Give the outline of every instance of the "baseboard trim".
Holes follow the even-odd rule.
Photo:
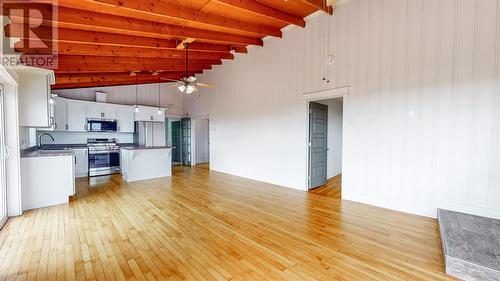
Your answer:
[[[500,219],[500,210],[498,210],[463,204],[453,202],[439,201],[437,203],[437,208],[442,209],[458,212],[464,213],[471,214],[484,217],[488,217],[496,219]]]

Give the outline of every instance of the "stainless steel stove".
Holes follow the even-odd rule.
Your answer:
[[[89,176],[101,176],[106,175],[115,174],[120,172],[120,153],[116,138],[108,139],[94,138],[92,139],[87,139],[87,144],[89,152]]]

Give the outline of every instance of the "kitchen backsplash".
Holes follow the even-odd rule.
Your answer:
[[[133,143],[133,133],[102,133],[96,132],[92,133],[86,132],[49,132],[55,139],[54,143],[49,137],[43,137],[42,143],[47,144],[77,144],[86,143],[88,138],[116,138],[119,143]],[[44,133],[43,131],[37,131],[37,140],[40,133]]]

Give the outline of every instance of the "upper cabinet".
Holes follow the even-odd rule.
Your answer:
[[[66,131],[69,129],[67,117],[67,101],[64,99],[58,98],[54,98],[53,107],[52,105],[53,111],[53,119],[54,121],[53,130],[58,131]]]
[[[15,71],[18,76],[18,89],[19,121],[20,126],[29,127],[48,128],[53,125],[51,115],[51,107],[49,102],[50,98],[50,87],[55,81],[53,72],[54,71],[29,67],[24,67]]]
[[[162,109],[160,114],[157,109],[149,107],[139,107],[139,112],[135,113],[135,121],[146,121],[161,122],[165,122],[165,111]]]
[[[147,107],[140,107],[139,113],[135,113],[134,106],[108,104],[68,99],[59,97],[54,97],[49,112],[51,125],[48,130],[56,131],[87,132],[87,119],[112,119],[117,121],[118,125],[118,132],[125,133],[134,133],[134,121],[140,121],[165,122],[165,110],[162,109],[160,115],[157,108]]]
[[[87,118],[102,119],[116,119],[117,117],[117,110],[116,105],[97,103],[92,102],[88,102],[87,104],[86,113]]]
[[[68,131],[83,132],[87,130],[86,117],[86,102],[79,101],[73,100],[68,100],[67,105],[67,115]]]
[[[102,104],[98,103],[89,102],[87,103],[86,104],[86,117],[89,118],[94,118],[98,119],[103,118]]]
[[[129,133],[133,133],[135,128],[134,127],[134,108],[130,106],[118,106],[117,109],[118,131],[120,132]]]
[[[117,119],[117,105],[105,104],[102,105],[103,118],[108,119]]]

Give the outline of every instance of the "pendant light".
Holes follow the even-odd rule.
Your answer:
[[[137,76],[136,79],[136,83],[135,87],[136,85],[135,89],[136,101],[135,109],[134,109],[136,113],[138,113],[140,109],[139,110],[138,95],[138,91]]]
[[[161,109],[160,102],[160,92],[161,90],[160,83],[158,83],[158,113],[157,111],[158,115],[161,115],[163,113]]]

